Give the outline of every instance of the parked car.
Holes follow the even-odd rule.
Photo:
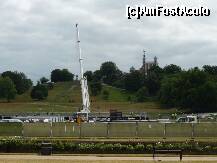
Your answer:
[[[1,119],[0,122],[3,122],[14,123],[12,122],[17,123],[22,123],[24,122],[18,119]]]

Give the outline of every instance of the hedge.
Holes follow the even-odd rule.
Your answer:
[[[76,143],[72,141],[56,140],[52,140],[53,153],[69,153],[74,154],[78,153],[83,154],[102,154],[106,153],[111,154],[145,154],[152,153],[154,146],[156,150],[157,149],[182,149],[184,154],[217,154],[217,143],[204,143],[194,142],[188,141],[180,143],[168,143],[164,142],[146,143],[130,143],[126,144],[118,143],[80,143],[82,142]],[[4,139],[0,140],[0,152],[9,153],[36,153],[40,151],[41,144],[42,142],[36,139],[30,139],[28,140],[11,138],[13,139]]]

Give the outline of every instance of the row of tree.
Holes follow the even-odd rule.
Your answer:
[[[133,93],[138,91],[141,92],[147,91],[146,92],[145,94],[152,96],[156,96],[158,93],[160,88],[161,82],[162,79],[165,75],[170,74],[178,73],[182,71],[180,67],[175,65],[173,65],[165,66],[163,69],[157,66],[153,66],[149,71],[147,75],[143,70],[135,70],[135,68],[131,67],[129,73],[126,73],[119,70],[115,63],[111,62],[106,62],[101,65],[100,69],[93,72],[92,71],[88,71],[84,74],[87,78],[87,79],[90,83],[91,88],[92,92],[93,95],[97,95],[100,91],[101,90],[100,83],[103,83],[126,90]],[[142,102],[141,100],[138,101]],[[140,91],[138,90],[141,89]]]
[[[186,108],[196,112],[217,111],[217,66],[213,66],[205,65],[202,69],[196,68],[198,67],[188,70],[182,70],[179,66],[172,64],[166,66],[162,68],[158,66],[152,66],[147,73],[142,70],[135,70],[135,68],[131,67],[129,73],[121,72],[118,68],[115,63],[111,62],[106,62],[101,65],[100,69],[93,72],[88,70],[85,74],[90,84],[91,93],[95,96],[100,93],[102,88],[101,84],[103,83],[126,90],[130,92],[135,95],[133,101],[139,102],[143,102],[151,98],[158,99],[161,104],[168,107]],[[130,97],[129,100],[132,100]]]
[[[23,73],[15,71],[16,72],[9,71],[5,71],[7,72],[3,72],[0,76],[0,98],[2,98],[7,99],[8,103],[11,99],[14,99],[17,93],[18,94],[20,95],[24,93],[32,87],[32,81],[26,77],[27,76]]]
[[[52,82],[58,82],[73,81],[74,79],[74,74],[73,74],[66,69],[56,69],[51,72],[51,81],[45,77],[43,77],[38,81],[36,86],[33,86],[33,84],[31,80],[27,78],[25,74],[21,72],[13,71],[15,72],[9,71],[3,72],[0,76],[0,99],[7,99],[8,103],[11,100],[15,98],[16,94],[20,95],[26,92],[27,91],[31,88],[31,95],[32,99],[42,100],[45,99],[48,95],[48,90],[53,88],[53,84]]]
[[[45,77],[42,77],[37,83],[37,85],[32,88],[31,93],[31,98],[34,99],[39,100],[43,100],[47,98],[48,94],[48,90],[53,88],[53,83],[59,82],[63,82],[72,81],[74,80],[74,74],[73,74],[66,69],[56,69],[51,72],[51,78],[50,76],[51,82],[49,82],[50,80]]]
[[[213,73],[214,68],[212,68],[212,71],[207,71],[207,66],[201,70],[197,68],[192,69],[187,71],[183,71],[180,73],[172,75],[167,77],[162,80],[161,88],[159,94],[159,98],[161,103],[169,107],[174,107],[189,108],[194,112],[206,112],[208,111],[213,112],[217,111],[217,72]],[[208,66],[209,70],[212,67]]]
[[[84,74],[87,78],[92,95],[95,96],[102,92],[102,83],[130,91],[134,96],[133,100],[130,96],[129,100],[132,100],[136,102],[143,102],[151,98],[158,99],[161,104],[168,107],[187,108],[195,112],[217,111],[217,66],[204,65],[202,69],[196,68],[188,70],[182,70],[179,66],[172,64],[162,68],[158,66],[152,66],[147,73],[142,70],[137,70],[131,66],[129,73],[121,72],[114,62],[104,62],[100,67],[100,69],[93,72],[92,71],[88,71]],[[48,89],[53,89],[53,82],[74,81],[74,74],[70,73],[67,69],[56,69],[51,72],[51,83],[48,78],[42,77],[36,86],[32,87],[32,81],[26,77],[25,73],[7,71],[2,73],[0,77],[0,98],[4,98],[9,101],[14,98],[16,94],[22,94],[31,88],[31,98],[40,100],[45,99],[48,95]],[[108,92],[103,92],[104,99],[107,99],[109,94]]]

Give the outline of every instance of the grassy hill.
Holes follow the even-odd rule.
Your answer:
[[[78,111],[78,109],[81,105],[81,95],[80,86],[79,82],[60,82],[55,84],[53,89],[49,90],[49,94],[47,99],[43,101],[35,101],[31,99],[30,94],[30,90],[22,95],[18,95],[15,100],[10,103],[0,103],[0,113],[11,112],[71,112]],[[127,112],[133,112],[142,111],[155,113],[162,112],[173,112],[173,109],[168,110],[162,109],[158,103],[154,102],[132,103],[128,101],[129,96],[134,96],[128,92],[124,90],[112,87],[107,85],[103,85],[102,93],[105,90],[109,91],[109,96],[107,100],[104,100],[101,92],[97,97],[90,96],[91,104],[91,110],[95,112],[104,111],[108,111],[111,109],[116,109],[120,111]]]

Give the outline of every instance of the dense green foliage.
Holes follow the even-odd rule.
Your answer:
[[[129,72],[125,73],[120,70],[114,62],[103,62],[99,69],[93,72],[88,70],[84,75],[87,78],[90,90],[92,96],[100,96],[103,100],[112,101],[112,95],[111,91],[104,90],[104,87],[109,87],[116,88],[125,93],[128,96],[121,99],[128,99],[131,103],[144,102],[148,99],[150,101],[154,101],[158,100],[162,105],[162,106],[179,108],[183,109],[187,109],[193,112],[217,112],[217,66],[204,65],[202,69],[196,68],[188,70],[183,70],[178,66],[173,64],[167,65],[162,68],[156,65],[153,66],[146,72],[142,69],[137,70],[133,67],[131,67]],[[31,80],[26,78],[25,74],[16,72],[6,71],[0,76],[5,77],[9,77],[15,85],[18,94],[21,94],[29,89],[32,85]],[[36,86],[32,89],[31,96],[34,99],[45,99],[47,96],[47,88],[52,89],[53,87],[53,83],[48,83],[48,79],[43,76],[40,80],[41,84]],[[51,72],[51,82],[58,82],[73,81],[75,75],[71,73],[66,69],[56,69]],[[12,95],[10,98],[14,98]]]
[[[2,78],[4,77],[0,77],[0,98],[4,98],[7,99],[8,103],[11,99],[14,99],[17,92],[15,88],[15,86],[12,80],[8,77]]]
[[[145,80],[144,84],[147,88],[150,96],[156,96],[158,93],[161,85],[161,81],[163,77],[164,76],[163,71],[160,67],[156,66],[153,66],[149,71],[147,75],[145,75]]]
[[[102,85],[101,82],[96,82],[98,81],[94,82],[96,81],[90,83],[90,85],[91,95],[95,96],[99,94],[100,93],[102,89]]]
[[[142,74],[138,71],[132,71],[132,72],[125,75],[124,80],[124,85],[125,89],[127,89],[129,91],[134,92],[136,91],[143,86],[143,78]]]
[[[138,143],[134,142],[122,143],[113,142],[115,143],[99,143],[95,142],[91,143],[77,143],[70,141],[66,141],[52,140],[53,153],[76,153],[83,154],[81,153],[88,154],[102,154],[106,153],[107,154],[111,153],[112,154],[139,154],[139,153],[143,154],[152,153],[153,151],[153,146],[156,149],[166,149],[170,150],[175,149],[182,149],[184,154],[217,154],[217,147],[216,143],[204,143],[192,142],[188,141],[179,143],[158,142],[154,143]],[[36,152],[40,152],[41,145],[41,141],[35,139],[31,140],[31,139],[27,140],[17,139],[2,139],[0,142],[0,152],[5,152],[10,153],[17,152],[22,153],[20,152],[29,153]]]
[[[171,65],[168,65],[163,68],[163,72],[166,74],[174,74],[178,73],[182,71],[181,69],[182,68],[178,66],[173,64],[169,64]]]
[[[164,106],[171,107],[175,107],[180,108],[189,109],[194,112],[215,112],[217,109],[217,66],[211,66],[205,65],[202,70],[197,68],[191,69],[187,71],[183,71],[179,66],[173,64],[165,66],[164,68],[155,65],[151,67],[147,73],[146,73],[141,70],[136,70],[132,66],[129,73],[124,73],[119,70],[115,63],[111,62],[106,62],[101,65],[100,69],[94,72],[88,71],[86,74],[90,82],[96,81],[105,83],[115,87],[123,89],[135,95],[135,98],[129,97],[129,101],[140,102],[144,102],[147,98],[152,99],[150,98],[156,99],[157,96],[159,100]],[[95,95],[100,93],[100,91],[96,91],[93,89],[92,94]]]
[[[47,98],[48,94],[48,90],[47,85],[41,84],[39,83],[35,86],[34,86],[31,92],[31,98],[33,99],[42,100],[46,98]]]
[[[73,81],[74,77],[74,74],[70,73],[67,69],[61,69],[63,70],[57,69],[56,69],[52,71],[51,74],[51,81],[54,82],[60,82],[69,81]]]
[[[20,72],[20,73],[16,71],[15,72],[7,71],[5,72],[4,72],[0,75],[3,77],[9,77],[13,82],[14,83],[18,94],[22,94],[28,90],[29,90],[32,85],[32,82],[29,78],[28,80],[25,74]]]
[[[186,71],[184,71],[178,74],[163,79],[159,97],[161,102],[166,105],[172,107],[176,107],[189,108],[193,110],[191,111],[198,112],[205,112],[209,111],[213,112],[217,110],[217,80],[204,71],[203,71],[196,68],[185,72]]]
[[[48,82],[50,80],[45,77],[43,77],[41,78],[40,79],[41,84],[44,84]]]
[[[217,75],[217,66],[204,65],[203,67],[204,71],[210,74],[211,75]]]
[[[102,98],[105,100],[108,100],[109,96],[109,91],[107,90],[103,90],[102,94]]]
[[[93,80],[93,72],[91,71],[86,71],[84,74],[84,75],[89,83],[90,82]]]
[[[139,102],[144,102],[148,96],[148,91],[146,87],[143,87],[139,89],[136,93],[136,101]]]
[[[111,84],[114,83],[119,77],[119,75],[120,77],[122,73],[121,72],[117,67],[115,63],[108,61],[110,62],[106,62],[102,63],[101,68],[100,66],[101,78],[105,84],[113,85]]]

